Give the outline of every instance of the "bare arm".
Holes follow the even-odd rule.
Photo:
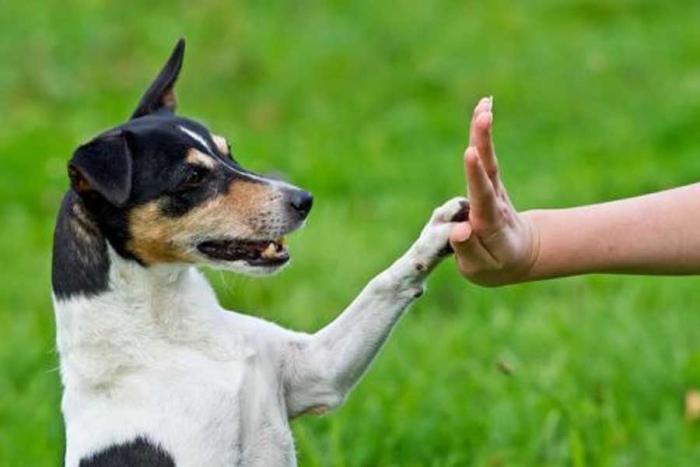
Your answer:
[[[500,179],[491,133],[493,116],[491,99],[482,99],[475,109],[470,131],[470,144],[465,154],[465,165],[471,208],[469,221],[456,226],[451,235],[452,245],[457,254],[458,267],[463,276],[478,284],[490,286],[587,273],[680,274],[700,274],[700,183],[644,196],[606,203],[560,210],[537,210],[521,213],[515,210]]]
[[[527,280],[595,272],[670,275],[691,274],[700,274],[700,183],[638,197],[606,203],[560,210],[540,210],[523,213],[523,217],[534,226],[534,230],[539,234],[539,252],[527,276]]]

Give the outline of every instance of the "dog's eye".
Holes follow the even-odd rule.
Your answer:
[[[195,188],[202,184],[205,180],[209,172],[205,168],[199,167],[191,167],[188,174],[182,182],[181,187],[186,189],[191,188]]]

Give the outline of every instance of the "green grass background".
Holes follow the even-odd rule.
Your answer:
[[[210,275],[224,304],[234,309],[250,312],[298,330],[315,331],[342,310],[368,280],[407,248],[434,206],[464,190],[460,157],[466,141],[469,110],[480,96],[494,94],[497,146],[506,184],[518,208],[555,207],[609,200],[700,180],[700,3],[693,1],[627,0],[433,1],[274,2],[45,0],[4,0],[0,10],[0,466],[59,466],[63,450],[60,393],[49,282],[51,232],[58,203],[67,185],[64,165],[77,144],[126,118],[180,35],[188,39],[186,62],[179,86],[180,110],[232,139],[237,159],[259,172],[280,171],[315,194],[316,204],[306,228],[291,238],[294,262],[283,274],[264,281],[216,273]],[[407,313],[369,373],[340,410],[323,418],[304,418],[293,423],[301,466],[449,466],[590,465],[700,466],[700,425],[683,420],[684,391],[700,385],[700,281],[696,278],[583,277],[488,290],[465,283],[448,260],[431,278],[428,293]],[[497,370],[499,361],[513,366],[511,377]]]

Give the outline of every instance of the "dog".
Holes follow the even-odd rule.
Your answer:
[[[374,278],[338,318],[315,334],[294,332],[258,318],[223,310],[206,278],[196,268],[199,264],[249,275],[266,275],[280,271],[291,259],[283,237],[303,225],[314,202],[311,194],[295,186],[248,172],[234,159],[226,140],[194,121],[176,115],[175,84],[182,66],[185,44],[182,38],[127,122],[110,129],[77,148],[68,164],[70,187],[61,204],[54,235],[52,283],[63,394],[61,405],[66,431],[65,466],[74,467],[296,466],[295,448],[288,420],[304,414],[322,414],[340,405],[368,367],[404,310],[423,292],[423,284],[430,271],[449,253],[448,238],[454,222],[465,219],[468,208],[465,198],[455,198],[436,209],[415,243],[390,267]]]

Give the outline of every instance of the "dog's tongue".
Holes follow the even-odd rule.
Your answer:
[[[252,243],[248,246],[252,249],[259,251],[263,251],[269,247],[269,245],[273,242],[267,241],[263,242],[258,242]]]

